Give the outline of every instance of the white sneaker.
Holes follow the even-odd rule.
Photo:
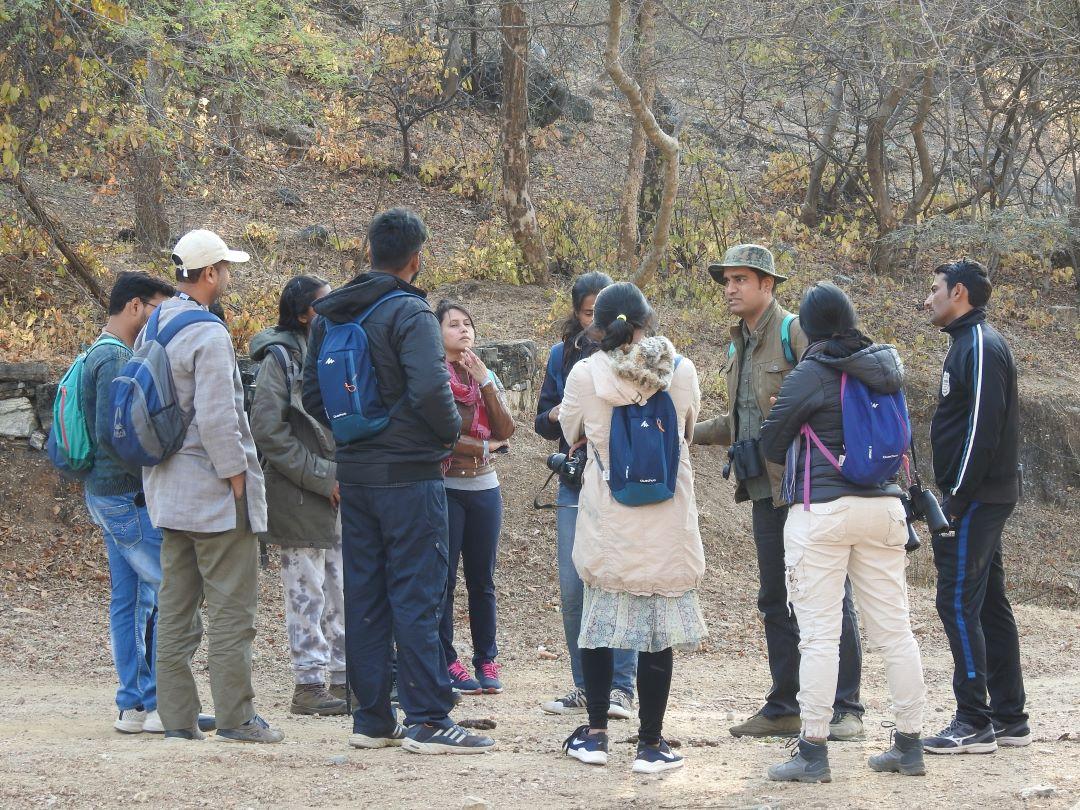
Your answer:
[[[147,718],[147,712],[142,710],[135,709],[121,710],[114,724],[114,728],[119,732],[131,734],[139,733],[143,732]],[[158,723],[160,728],[160,719]],[[165,730],[161,727],[161,731]]]
[[[620,689],[616,688],[611,690],[609,697],[608,717],[612,719],[630,719],[634,710],[634,706],[632,697]]]
[[[583,714],[588,710],[584,690],[574,687],[565,696],[540,704],[544,713],[562,715]]]
[[[165,730],[157,710],[154,710],[147,713],[143,727],[143,732],[158,734],[163,734]]]

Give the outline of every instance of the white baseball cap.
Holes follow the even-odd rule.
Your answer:
[[[179,239],[173,250],[172,259],[177,268],[185,271],[201,269],[222,261],[237,263],[247,262],[250,258],[249,254],[243,251],[229,249],[223,239],[214,232],[204,229],[197,229],[188,232]]]

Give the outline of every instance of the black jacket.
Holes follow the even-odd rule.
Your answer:
[[[337,444],[338,480],[343,483],[381,485],[443,478],[440,463],[449,455],[460,431],[461,419],[450,390],[440,326],[426,300],[403,296],[385,302],[364,321],[381,398],[388,408],[405,398],[392,416],[388,428],[371,438],[346,445]],[[425,292],[387,273],[371,272],[358,275],[353,281],[316,302],[313,307],[320,317],[311,326],[308,355],[303,381],[303,407],[326,425],[328,422],[318,381],[317,361],[325,333],[324,319],[340,323],[356,318],[369,305],[387,293],[399,289],[425,298]]]
[[[798,437],[802,426],[808,423],[825,447],[837,458],[844,452],[844,441],[841,396],[841,378],[843,371],[859,379],[872,390],[884,393],[894,393],[902,388],[904,377],[903,365],[894,347],[877,343],[841,359],[822,354],[826,344],[819,342],[810,345],[799,364],[786,377],[761,432],[761,443],[765,458],[775,463],[785,463],[788,450],[794,440],[799,439],[798,463],[795,472],[795,504],[802,502],[806,442]],[[822,503],[846,496],[876,497],[886,495],[899,497],[902,490],[894,483],[866,488],[848,481],[816,447],[812,445],[810,502]]]
[[[594,353],[598,348],[598,343],[587,338],[584,334],[579,334],[567,347],[566,341],[555,344],[550,350],[544,378],[538,399],[537,413],[534,423],[535,432],[544,439],[559,442],[560,452],[568,453],[569,445],[563,436],[559,422],[550,420],[549,413],[553,408],[561,403],[564,392],[565,382],[573,366],[580,360]]]
[[[938,404],[931,425],[931,441],[936,481],[944,497],[948,499],[947,514],[960,517],[970,502],[1015,503],[1019,495],[1017,468],[1018,452],[1019,411],[1016,368],[1009,347],[1001,335],[986,322],[985,310],[976,308],[942,329],[953,339],[943,365]]]

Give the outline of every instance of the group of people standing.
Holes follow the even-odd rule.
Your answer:
[[[91,518],[104,529],[112,579],[110,635],[120,683],[116,729],[197,741],[213,728],[223,740],[273,743],[285,736],[255,713],[251,671],[258,575],[258,538],[279,545],[293,678],[292,712],[323,715],[353,713],[352,747],[401,747],[416,753],[482,753],[496,743],[455,724],[449,714],[459,695],[501,693],[494,574],[503,509],[496,462],[516,430],[500,382],[476,352],[476,323],[464,305],[445,300],[432,310],[417,282],[428,232],[417,214],[400,207],[375,216],[367,233],[372,268],[336,291],[318,276],[296,276],[281,292],[278,323],[253,338],[250,357],[260,364],[249,415],[229,332],[219,320],[197,321],[165,343],[178,405],[191,419],[180,451],[144,470],[128,468],[110,446],[109,386],[127,359],[185,311],[211,308],[229,288],[232,267],[249,259],[208,230],[190,231],[174,247],[177,287],[144,273],[121,273],[111,293],[108,323],[85,357],[82,403],[96,451],[85,491]],[[549,354],[534,430],[585,465],[580,479],[559,479],[556,556],[572,688],[540,706],[547,714],[588,716],[564,742],[564,753],[588,764],[607,764],[609,718],[639,716],[635,772],[656,773],[684,764],[662,735],[675,651],[696,649],[708,634],[697,594],[705,570],[689,444],[726,444],[738,501],[750,500],[760,577],[759,600],[773,681],[761,710],[730,730],[734,736],[798,737],[794,757],[768,770],[774,780],[829,781],[826,740],[862,739],[860,619],[884,658],[896,724],[891,749],[869,760],[875,770],[922,774],[923,754],[983,752],[1029,742],[1016,627],[1004,590],[1000,533],[1018,497],[1016,372],[1006,343],[984,320],[991,287],[984,268],[967,260],[937,267],[927,305],[934,323],[953,335],[931,433],[937,479],[955,535],[934,536],[939,608],[955,658],[956,717],[941,733],[923,739],[924,688],[918,647],[910,627],[904,569],[907,516],[896,481],[858,487],[843,476],[842,388],[849,376],[884,394],[903,388],[903,366],[895,350],[862,334],[851,299],[827,281],[809,287],[796,316],[783,310],[772,295],[782,277],[766,247],[739,244],[709,268],[737,319],[724,363],[730,412],[701,422],[698,371],[656,328],[656,315],[640,289],[594,271],[576,278],[562,337]],[[660,399],[671,407],[671,420],[653,422],[674,453],[670,492],[645,506],[615,495],[611,460],[627,451],[612,434],[615,416]],[[345,440],[335,434],[337,392],[327,390],[337,326],[357,324],[386,416],[378,428]],[[203,634],[199,607],[205,602],[210,621],[208,659],[215,716],[203,715],[190,663]],[[459,564],[466,586],[472,657],[468,668],[454,646],[453,604]],[[810,426],[820,444],[800,441]]]

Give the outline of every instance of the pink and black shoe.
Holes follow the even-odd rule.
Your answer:
[[[471,677],[468,672],[458,659],[448,665],[448,671],[451,681],[452,688],[463,694],[474,695],[481,694],[485,691],[477,680]]]
[[[476,670],[476,676],[482,691],[485,694],[498,694],[502,692],[503,688],[499,677],[501,666],[493,661],[483,661]]]

